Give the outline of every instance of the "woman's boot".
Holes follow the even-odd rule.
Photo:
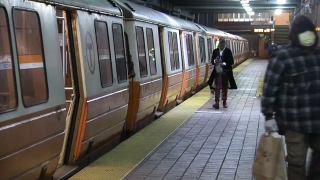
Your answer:
[[[214,105],[212,106],[216,109],[219,109],[219,101],[216,101]]]
[[[224,100],[223,103],[223,107],[226,108],[228,107],[227,104],[226,100]]]

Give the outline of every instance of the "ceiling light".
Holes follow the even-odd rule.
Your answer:
[[[247,7],[251,5],[249,4],[242,4],[243,7]]]
[[[285,4],[286,2],[286,0],[277,0],[277,4]]]
[[[247,12],[252,11],[252,8],[250,7],[244,7],[244,8]]]
[[[276,9],[275,11],[275,15],[281,15],[282,13],[282,9]]]
[[[250,2],[247,0],[243,0],[239,2],[242,4],[248,4]]]
[[[246,13],[248,13],[248,15],[253,16],[255,13],[252,11]]]

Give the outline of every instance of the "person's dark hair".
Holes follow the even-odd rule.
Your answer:
[[[225,43],[225,39],[224,38],[220,38],[220,43]]]
[[[289,38],[291,41],[291,45],[305,49],[313,49],[317,47],[318,43],[318,37],[314,23],[307,17],[303,15],[299,15],[301,16],[296,17],[292,23],[291,26],[290,35],[289,33]],[[311,31],[315,33],[316,37],[316,41],[314,45],[310,47],[306,47],[302,46],[301,47],[298,37],[299,34],[304,32],[307,31]]]

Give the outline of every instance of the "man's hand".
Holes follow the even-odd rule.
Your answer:
[[[276,122],[274,118],[270,119],[269,119],[265,121],[265,128],[267,132],[278,132],[279,130]]]
[[[220,57],[218,55],[214,61],[216,63],[218,63],[220,61]]]

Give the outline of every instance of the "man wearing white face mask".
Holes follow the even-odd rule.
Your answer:
[[[318,38],[315,30],[315,26],[310,19],[304,16],[299,16],[293,22],[291,27],[290,36],[291,44],[287,47],[274,55],[269,62],[265,76],[262,100],[261,99],[262,112],[266,118],[265,127],[267,131],[272,132],[276,131],[285,136],[287,146],[288,180],[320,180],[320,50],[318,46]],[[310,147],[313,151],[309,174],[306,177],[306,160],[308,149]]]

